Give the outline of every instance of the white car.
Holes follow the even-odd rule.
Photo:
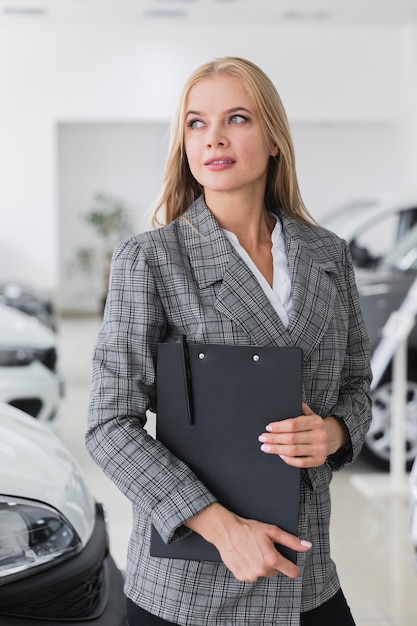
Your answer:
[[[416,571],[417,569],[417,461],[414,461],[410,474],[409,480],[410,490],[411,513],[410,522],[410,538],[411,542],[414,547],[415,563]]]
[[[0,402],[0,626],[39,626],[62,624],[66,626],[121,626],[125,624],[125,601],[123,591],[123,575],[117,568],[109,552],[107,528],[102,506],[94,501],[71,455],[53,431],[17,409]]]
[[[56,330],[56,319],[53,301],[49,296],[38,289],[32,288],[18,281],[8,280],[0,280],[0,303],[5,304],[37,318],[53,330]]]
[[[348,242],[354,263],[357,267],[372,267],[382,258],[391,251],[398,241],[404,237],[417,222],[417,197],[396,200],[380,199],[358,200],[344,206],[321,219],[320,224],[329,230],[333,231]]]
[[[40,421],[52,425],[57,421],[59,413],[58,409],[60,397],[63,392],[63,383],[62,378],[57,370],[57,339],[55,333],[38,319],[9,306],[0,303],[0,400],[18,408]]]

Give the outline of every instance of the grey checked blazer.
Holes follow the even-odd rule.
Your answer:
[[[298,625],[300,611],[309,611],[332,597],[340,586],[329,548],[330,484],[332,471],[357,458],[370,422],[370,382],[369,345],[360,310],[349,253],[345,242],[320,227],[300,225],[276,209],[283,225],[292,282],[293,311],[286,329],[250,270],[233,248],[201,197],[182,218],[163,228],[144,233],[120,244],[113,257],[110,287],[103,324],[93,353],[93,376],[86,446],[95,461],[133,504],[133,527],[129,545],[125,589],[127,596],[143,608],[171,622],[191,626],[215,625],[246,626]],[[351,447],[322,466],[302,472],[299,536],[312,542],[314,548],[297,559],[302,573],[295,581],[282,575],[249,583],[238,582],[223,564],[152,558],[149,554],[150,527],[153,522],[166,542],[180,540],[189,531],[181,524],[215,500],[193,472],[144,431],[147,410],[156,411],[155,364],[158,341],[175,340],[183,333],[195,342],[289,346],[300,346],[303,351],[304,399],[319,416],[335,415],[344,419],[351,437]]]

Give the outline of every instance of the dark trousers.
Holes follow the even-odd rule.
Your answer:
[[[300,626],[336,626],[355,626],[355,623],[341,588],[331,599],[322,605],[315,609],[301,614],[300,621]]]
[[[301,614],[300,621],[300,626],[336,626],[356,626],[343,593],[340,589],[334,597],[316,609]],[[126,606],[129,626],[178,626],[173,623],[162,619],[151,614],[134,604],[131,600],[127,599]]]

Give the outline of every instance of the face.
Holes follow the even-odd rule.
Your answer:
[[[199,81],[191,88],[186,101],[186,109],[184,137],[186,153],[190,169],[195,179],[203,186],[207,202],[217,193],[255,192],[264,195],[267,177],[269,158],[278,154],[278,148],[267,141],[254,102],[237,78],[227,74],[220,75]]]

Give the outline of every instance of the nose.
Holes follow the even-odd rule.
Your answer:
[[[226,135],[224,127],[219,124],[213,124],[210,128],[206,139],[207,147],[215,147],[220,146],[224,147],[228,142],[227,135]]]

